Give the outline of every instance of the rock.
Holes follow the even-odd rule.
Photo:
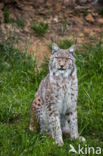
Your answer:
[[[89,28],[84,28],[84,31],[85,35],[94,36],[95,36],[95,32],[92,28],[92,30]]]
[[[30,32],[30,28],[26,26],[25,28],[24,26],[24,30],[27,34],[28,33]]]
[[[0,10],[4,8],[4,3],[0,3]]]
[[[98,23],[103,25],[103,18],[99,18],[97,21]]]
[[[83,37],[85,35],[83,33],[79,33],[79,37]]]
[[[37,14],[40,15],[47,15],[48,14],[48,10],[43,8],[44,7],[40,7],[37,11]]]
[[[57,12],[61,11],[62,9],[62,5],[60,3],[56,3],[55,7]]]
[[[85,3],[89,0],[79,0],[80,3]]]
[[[84,28],[84,33],[89,34],[91,31],[92,30],[88,28]]]
[[[52,5],[52,3],[48,0],[47,0],[46,5],[47,8],[50,8]]]
[[[38,0],[38,3],[41,4],[45,3],[45,0]]]
[[[3,13],[0,9],[0,20],[1,24],[3,21],[4,15],[3,17]]]
[[[0,27],[2,34],[5,34],[7,37],[6,33],[7,34],[5,27],[5,24],[2,24]]]
[[[82,26],[83,22],[83,18],[82,21],[80,17],[76,17],[76,16],[72,18],[75,23],[77,24],[81,24]]]
[[[64,0],[64,2],[63,2],[65,6],[69,6],[67,5],[71,4],[70,0]]]
[[[54,22],[58,23],[58,17],[56,15],[53,19]]]
[[[21,8],[25,11],[29,11],[33,10],[33,6],[28,6],[30,7],[26,6],[25,6]]]
[[[45,4],[45,0],[34,0],[34,7],[37,8],[43,7]]]
[[[95,20],[94,19],[92,15],[90,14],[88,14],[85,18],[88,22],[93,23],[94,23]]]
[[[98,15],[98,13],[92,12],[92,16],[95,17],[99,16]]]
[[[89,4],[90,3],[95,3],[99,0],[87,0]]]
[[[10,14],[10,18],[15,21],[15,17],[16,18],[14,14],[12,14],[14,13]]]

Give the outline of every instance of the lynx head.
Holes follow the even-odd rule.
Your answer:
[[[54,43],[53,42],[52,49],[52,54],[50,58],[49,66],[49,70],[52,75],[54,76],[58,76],[67,77],[71,75],[73,73],[75,65],[74,53],[75,51],[75,44],[70,47],[70,48],[65,50],[61,49]]]

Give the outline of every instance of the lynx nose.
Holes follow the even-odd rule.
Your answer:
[[[65,61],[60,59],[58,62],[61,69],[62,68],[65,66]]]
[[[65,65],[60,65],[61,68],[65,67],[63,66]]]

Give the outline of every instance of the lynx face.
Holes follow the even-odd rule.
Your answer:
[[[72,73],[74,69],[75,61],[73,54],[74,50],[75,47],[73,46],[70,48],[66,50],[60,49],[59,48],[55,43],[52,48],[52,57],[51,55],[50,59],[49,67],[50,73],[51,71],[54,76],[60,76],[62,75],[63,77],[67,77]]]

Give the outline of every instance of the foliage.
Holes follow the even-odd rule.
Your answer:
[[[35,60],[31,56],[26,53],[21,53],[19,50],[5,44],[0,44],[0,155],[3,156],[9,155],[12,156],[38,156],[36,155],[45,156],[49,155],[54,156],[60,155],[61,156],[66,156],[68,155],[73,156],[73,153],[69,153],[69,148],[70,150],[69,144],[72,144],[77,149],[79,141],[70,141],[69,137],[64,138],[65,145],[61,148],[54,144],[53,145],[53,140],[47,137],[36,132],[30,132],[28,128],[29,127],[30,113],[30,107],[32,102],[34,98],[34,95],[39,85],[40,81],[44,78],[48,71],[48,61],[44,62],[41,67],[41,71],[38,71]],[[77,50],[75,54],[77,67],[77,71],[79,80],[79,91],[78,104],[79,130],[80,134],[87,138],[87,142],[83,144],[81,142],[81,146],[85,146],[86,143],[88,146],[97,147],[95,146],[103,147],[103,111],[102,113],[103,105],[103,60],[103,47],[100,41],[98,44],[96,42],[95,46],[87,45],[83,45],[81,51]],[[69,48],[71,42],[67,41],[60,41],[62,42],[58,45],[62,48]]]
[[[61,49],[65,49],[69,48],[72,44],[74,42],[67,40],[62,40],[58,42],[58,44]]]
[[[99,16],[100,14],[103,18],[103,8],[99,10]]]
[[[34,31],[38,36],[42,36],[47,32],[48,28],[48,24],[46,23],[40,22],[40,24],[38,25],[34,23],[33,22],[33,27],[32,27]]]
[[[71,46],[73,42],[68,40],[61,40],[59,41],[55,41],[59,47],[59,48],[63,49],[67,49]],[[50,44],[48,44],[49,47],[52,51],[52,45]]]
[[[16,19],[15,22],[18,28],[24,28],[25,24],[25,20],[23,19]]]
[[[88,15],[89,11],[87,10],[83,10],[83,15],[86,16]]]
[[[4,21],[6,23],[10,23],[10,15],[7,8],[6,7],[3,9]]]
[[[67,34],[69,31],[69,26],[67,18],[64,14],[63,16],[63,22],[62,20],[60,25],[61,29],[61,33],[63,34]]]

